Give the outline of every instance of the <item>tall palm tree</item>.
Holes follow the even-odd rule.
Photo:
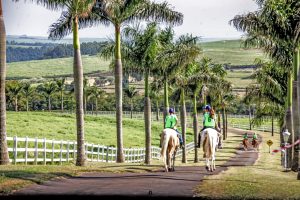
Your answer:
[[[48,101],[48,110],[50,113],[51,109],[51,98],[54,93],[58,91],[58,89],[56,83],[57,82],[47,82],[42,85],[40,85],[39,89],[44,95]]]
[[[56,82],[57,88],[60,93],[61,101],[61,112],[65,111],[64,110],[64,99],[65,83],[65,78],[60,79],[56,80]]]
[[[132,120],[133,105],[133,98],[138,95],[138,92],[134,86],[129,86],[125,88],[124,87],[124,92],[129,99],[130,101],[130,110],[131,114],[130,115]]]
[[[17,113],[18,109],[18,101],[21,95],[23,89],[23,85],[18,81],[11,81],[11,83],[10,81],[8,85],[7,83],[7,92],[9,95],[14,101],[15,110]]]
[[[28,113],[29,109],[29,98],[31,97],[35,90],[30,83],[25,83],[22,90],[23,96],[25,97],[26,101],[26,110]]]
[[[49,38],[54,39],[60,39],[73,32],[73,40],[74,56],[73,69],[75,88],[76,110],[76,116],[77,138],[77,154],[76,165],[81,166],[85,165],[86,161],[84,150],[84,125],[83,90],[83,69],[80,48],[79,33],[78,35],[79,28],[84,28],[91,25],[91,21],[93,17],[90,13],[91,13],[92,8],[95,4],[97,0],[55,0],[49,1],[43,0],[45,1],[38,1],[49,7],[53,9],[58,7],[62,8],[66,8],[66,10],[62,12],[60,19],[55,23],[51,25],[49,32]]]
[[[91,94],[95,101],[95,110],[96,114],[98,110],[98,99],[101,98],[104,93],[104,91],[99,88],[98,87],[94,85],[95,86],[91,86]]]
[[[9,163],[9,156],[7,147],[7,143],[6,136],[7,138],[6,127],[6,97],[5,90],[6,70],[6,35],[2,6],[2,0],[0,0],[0,165],[4,165]]]
[[[123,148],[122,113],[122,77],[123,71],[122,67],[121,44],[121,26],[124,24],[129,24],[136,21],[145,20],[153,20],[157,22],[167,22],[173,24],[182,24],[183,19],[183,15],[180,13],[172,10],[166,2],[158,4],[149,0],[113,0],[109,1],[105,0],[100,1],[94,8],[92,12],[98,16],[98,22],[106,25],[113,24],[115,28],[115,41],[116,45],[115,52],[115,83],[116,105],[117,134],[117,162],[124,162]],[[145,106],[145,108],[149,109],[149,106]],[[149,129],[148,125],[145,129]],[[147,105],[150,102],[146,101]],[[146,71],[146,76],[148,73]],[[144,94],[147,96],[149,94]]]

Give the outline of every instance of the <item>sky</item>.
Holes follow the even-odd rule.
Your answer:
[[[236,31],[236,29],[228,23],[235,15],[257,10],[257,6],[254,0],[167,0],[171,7],[184,14],[183,24],[174,28],[176,36],[187,33],[204,38],[236,38],[241,37],[244,33]],[[52,11],[28,1],[25,2],[21,0],[17,3],[13,2],[10,0],[3,0],[3,11],[7,35],[47,36],[49,27],[53,23],[60,17],[61,11]],[[84,29],[79,31],[80,37],[87,38],[105,38],[113,36],[114,30],[112,26],[106,27],[101,25],[96,27]],[[163,2],[163,0],[154,0],[157,2]]]

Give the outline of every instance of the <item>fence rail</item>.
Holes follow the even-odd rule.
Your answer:
[[[26,138],[19,138],[16,136],[14,137],[7,137],[8,147],[8,151],[10,154],[10,162],[14,164],[19,163],[24,163],[45,164],[51,162],[52,164],[56,162],[60,163],[73,161],[76,159],[77,147],[77,142],[73,141],[60,141],[44,139],[32,138],[24,137]],[[93,162],[116,162],[117,152],[117,148],[97,144],[93,144],[85,143],[85,154],[88,161]],[[145,148],[124,148],[123,150],[124,152],[125,162],[131,163],[142,162],[145,160]],[[151,148],[151,159],[160,159],[160,154],[161,148],[153,146]],[[186,144],[186,152],[193,150],[194,146],[194,142]],[[182,156],[182,149],[180,149],[177,154],[176,157]]]

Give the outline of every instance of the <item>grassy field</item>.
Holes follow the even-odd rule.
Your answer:
[[[284,172],[283,167],[280,165],[281,159],[280,153],[273,155],[269,153],[269,148],[265,141],[271,139],[274,143],[271,148],[279,148],[279,137],[273,137],[268,133],[258,132],[263,136],[263,140],[260,146],[260,155],[258,160],[253,166],[231,167],[226,171],[218,175],[207,177],[197,189],[198,196],[206,198],[216,199],[220,198],[221,199],[299,199],[300,197],[299,186],[300,188],[300,182],[297,178],[297,174],[294,172]]]
[[[215,62],[220,63],[227,63],[231,65],[250,65],[254,64],[255,57],[256,58],[266,59],[263,53],[263,52],[257,49],[247,49],[243,48],[243,45],[240,40],[222,40],[224,41],[209,42],[201,43],[201,46],[203,50],[203,56],[206,56],[212,58]]]
[[[28,112],[30,113],[22,112],[7,112],[7,135],[11,137],[16,136],[21,137],[40,138],[44,138],[58,140],[67,140],[72,141],[76,140],[75,114],[50,113],[46,112]],[[116,124],[115,117],[93,116],[85,116],[85,142],[110,146],[111,145],[116,146]],[[124,147],[128,148],[131,147],[144,147],[145,143],[144,120],[128,119],[123,119],[123,133]],[[152,124],[152,146],[159,146],[159,134],[161,133],[163,125],[161,123],[153,121]],[[191,142],[193,138],[192,130],[190,128],[187,133],[187,142]]]
[[[7,71],[7,79],[18,78],[16,79],[30,78],[51,77],[63,75],[71,75],[72,77],[73,71],[73,58],[61,58],[57,59],[37,60],[33,61],[15,62],[6,64],[8,68]],[[109,62],[102,59],[96,56],[82,56],[82,58],[84,73],[88,73],[98,71],[107,71],[108,69]]]

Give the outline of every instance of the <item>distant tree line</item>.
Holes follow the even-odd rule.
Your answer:
[[[18,43],[14,41],[7,42],[7,53],[7,63],[14,62],[22,61],[37,60],[50,59],[54,58],[58,58],[73,57],[73,48],[72,44],[65,44],[43,43]],[[105,42],[89,42],[81,44],[81,51],[83,55],[96,55],[101,49]]]

